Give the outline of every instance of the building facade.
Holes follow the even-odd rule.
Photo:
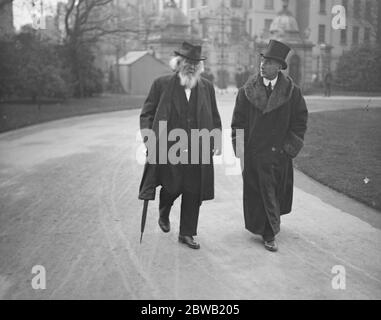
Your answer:
[[[378,20],[378,5],[377,0],[302,0],[300,5],[296,8],[295,14],[301,30],[303,30],[308,39],[314,44],[312,56],[313,70],[319,80],[323,78],[325,72],[329,70],[334,71],[339,60],[343,53],[351,49],[351,47],[366,44],[375,44],[376,40]],[[334,25],[339,13],[332,13],[332,10],[337,4],[345,8],[345,21],[341,21],[343,29]]]
[[[192,24],[197,25],[210,57],[209,62],[214,73],[221,62],[221,56],[225,57],[226,68],[230,74],[229,78],[232,83],[234,70],[241,65],[254,65],[254,70],[257,62],[258,49],[263,48],[263,42],[268,41],[272,36],[270,30],[273,23],[283,9],[285,3],[295,19],[300,36],[301,41],[311,46],[311,54],[307,53],[307,60],[303,60],[305,55],[301,54],[301,65],[312,65],[303,69],[301,77],[301,86],[308,86],[312,79],[321,80],[327,70],[334,71],[341,55],[352,47],[366,43],[375,43],[380,25],[378,0],[230,0],[187,0],[185,10]],[[334,27],[333,22],[338,15],[337,11],[332,12],[333,8],[338,5],[345,9],[345,29]],[[218,23],[218,18],[222,21],[221,14],[217,17],[218,8],[223,6],[227,8],[224,23]],[[214,40],[221,37],[221,33],[226,34],[223,43],[227,50],[221,53],[221,46]],[[246,26],[239,29],[235,25]],[[344,10],[340,9],[341,15]]]
[[[229,83],[233,83],[235,74],[239,68],[249,67],[253,62],[253,43],[247,31],[246,25],[247,17],[247,3],[243,0],[234,0],[230,1],[224,0],[217,1],[205,0],[193,0],[186,2],[186,11],[192,25],[197,31],[202,40],[204,53],[208,58],[206,64],[217,79],[217,83],[220,82],[222,87]]]
[[[272,21],[270,25],[269,30],[265,30],[261,36],[256,39],[256,47],[258,52],[264,51],[270,39],[278,40],[288,45],[292,49],[287,58],[288,67],[285,73],[292,77],[295,83],[305,89],[307,89],[312,86],[313,79],[312,64],[312,49],[314,46],[312,42],[308,40],[300,30],[296,19],[290,10],[288,1],[283,1],[282,9]],[[258,55],[256,55],[257,59],[255,64],[258,70],[260,60]]]

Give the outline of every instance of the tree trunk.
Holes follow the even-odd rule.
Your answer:
[[[69,47],[71,52],[70,57],[71,57],[71,61],[70,61],[72,73],[74,77],[75,83],[75,95],[79,98],[83,98],[84,96],[84,88],[82,70],[80,60],[80,54],[79,52],[80,48],[75,39],[71,39],[70,42]]]
[[[376,25],[377,31],[377,42],[380,46],[381,44],[381,1],[377,1],[377,27]]]

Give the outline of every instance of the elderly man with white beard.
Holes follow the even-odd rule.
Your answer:
[[[195,161],[192,150],[191,133],[195,130],[210,131],[221,130],[221,120],[217,107],[214,87],[211,82],[201,76],[203,69],[203,62],[206,58],[201,55],[201,47],[184,41],[180,50],[174,52],[175,56],[170,61],[170,66],[175,74],[161,77],[154,81],[140,115],[140,128],[142,132],[149,129],[155,133],[155,137],[158,148],[165,148],[165,153],[181,141],[168,141],[164,146],[159,143],[160,137],[174,130],[180,129],[187,134],[187,147],[179,150],[184,153],[179,163],[161,162],[158,154],[164,150],[158,150],[155,163],[147,161],[139,191],[139,200],[152,200],[156,197],[152,189],[161,184],[158,222],[162,231],[166,233],[170,231],[170,222],[169,215],[174,201],[181,195],[180,227],[178,241],[193,249],[200,249],[200,244],[193,239],[197,234],[198,218],[202,201],[214,199],[214,177],[213,154],[220,154],[221,141],[216,141],[209,136],[208,156],[206,160],[204,154]],[[159,127],[165,120],[167,132],[160,132]],[[203,149],[205,140],[197,149]]]

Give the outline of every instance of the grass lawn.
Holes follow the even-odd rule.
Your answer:
[[[334,189],[381,211],[381,108],[370,108],[369,110],[359,109],[310,113],[307,133],[305,139],[305,146],[295,161],[295,167],[316,180]]]
[[[144,104],[145,97],[139,96],[133,96],[118,94],[105,94],[101,96],[83,99],[71,99],[61,102],[42,103],[41,105],[34,104],[30,102],[26,103],[15,101],[11,103],[0,103],[0,132],[2,132],[44,122],[75,116],[84,115],[102,112],[108,112],[139,108]]]

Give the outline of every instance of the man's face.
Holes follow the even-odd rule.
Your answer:
[[[180,72],[185,75],[194,75],[198,69],[200,65],[200,61],[196,61],[184,58],[181,63],[180,66]]]
[[[278,73],[281,69],[281,64],[277,61],[273,59],[270,59],[262,57],[261,59],[260,68],[260,72],[261,76],[270,80],[275,79],[278,74]]]

